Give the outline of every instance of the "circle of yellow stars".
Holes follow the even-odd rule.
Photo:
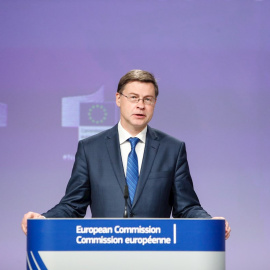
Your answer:
[[[92,105],[90,109],[89,110],[88,114],[89,118],[90,121],[95,124],[100,124],[104,122],[107,118],[108,114],[106,109],[103,105],[95,104],[97,105]],[[101,110],[103,113],[103,115],[101,119],[94,119],[92,115],[92,114],[94,110]]]

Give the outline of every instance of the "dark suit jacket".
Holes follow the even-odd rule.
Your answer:
[[[179,141],[160,131],[153,129],[148,126],[144,155],[141,170],[135,195],[133,205],[128,202],[129,213],[129,217],[169,218],[172,211],[173,217],[186,218],[209,218],[210,216],[201,206],[194,190],[192,181],[189,170],[184,142]],[[47,217],[84,217],[89,204],[93,217],[123,217],[124,207],[124,199],[123,194],[126,181],[122,163],[117,125],[112,128],[96,135],[85,139],[79,142],[71,177],[67,186],[66,193],[60,203],[43,215]]]

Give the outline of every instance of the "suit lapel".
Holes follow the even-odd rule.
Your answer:
[[[121,155],[119,141],[118,130],[117,125],[112,128],[110,133],[106,136],[105,141],[112,166],[116,177],[122,192],[124,195],[125,180],[125,176],[123,168]]]
[[[134,207],[140,196],[146,183],[154,161],[160,142],[159,144],[158,138],[155,132],[148,126],[146,141],[146,145],[145,146],[143,160],[140,174],[138,182],[134,199],[132,207]]]

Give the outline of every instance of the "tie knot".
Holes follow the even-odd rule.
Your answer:
[[[141,140],[139,138],[135,137],[131,138],[129,138],[128,141],[130,142],[131,146],[132,150],[133,149],[137,146],[135,145]]]

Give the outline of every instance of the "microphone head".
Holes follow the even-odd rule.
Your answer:
[[[128,199],[129,195],[128,187],[126,183],[124,191],[124,198],[127,199]]]

